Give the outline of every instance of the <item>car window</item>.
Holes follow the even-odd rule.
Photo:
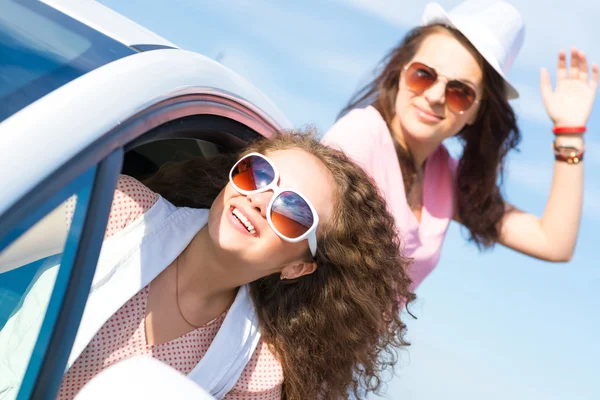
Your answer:
[[[66,188],[54,197],[47,200],[42,207],[47,209],[40,221],[24,222],[31,227],[20,234],[22,226],[15,226],[14,231],[8,235],[19,236],[4,249],[0,249],[0,399],[14,399],[21,389],[26,392],[32,388],[47,347],[66,288],[77,249],[87,211],[96,168],[93,167],[76,179]],[[27,392],[21,398],[29,398]]]
[[[14,113],[48,93],[78,77],[112,61],[134,53],[134,50],[67,16],[39,1],[25,0],[19,1],[10,0],[0,2],[0,122]]]

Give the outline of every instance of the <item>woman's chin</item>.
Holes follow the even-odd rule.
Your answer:
[[[417,120],[411,120],[403,124],[403,135],[407,138],[407,142],[425,144],[432,146],[441,144],[446,139],[455,135],[459,129],[454,127],[448,126],[442,122],[442,123],[435,125],[424,124]]]
[[[218,243],[223,247],[234,248],[247,247],[250,243],[251,236],[246,233],[241,232],[237,229],[232,227],[227,223],[220,226],[218,230]]]
[[[408,141],[412,143],[424,143],[422,144],[437,142],[438,140],[441,144],[441,136],[437,129],[432,129],[432,126],[423,125],[417,122],[405,127],[407,128],[405,133],[408,137]]]

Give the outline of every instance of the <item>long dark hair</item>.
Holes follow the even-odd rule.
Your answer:
[[[328,168],[334,179],[334,214],[319,238],[316,272],[293,281],[280,280],[278,275],[267,276],[250,284],[252,297],[258,313],[263,337],[283,366],[284,376],[284,397],[288,399],[347,398],[350,391],[362,399],[363,390],[377,392],[382,384],[381,374],[397,362],[397,347],[409,345],[404,338],[406,326],[400,317],[401,308],[416,299],[410,288],[411,281],[407,271],[408,260],[399,253],[400,243],[395,228],[393,216],[389,213],[384,200],[367,174],[341,152],[321,144],[312,134],[289,132],[277,136],[271,140],[261,139],[247,147],[243,153],[258,152],[263,154],[280,149],[300,149],[313,155]],[[228,172],[240,155],[222,155],[208,160],[200,158],[162,167],[159,172],[144,183],[177,206],[208,208],[228,181]]]
[[[480,248],[491,247],[499,238],[499,223],[505,213],[504,201],[500,189],[503,179],[505,157],[510,150],[516,148],[521,138],[514,111],[508,102],[503,78],[482,57],[463,34],[453,28],[440,25],[430,25],[415,28],[408,33],[400,44],[394,48],[384,57],[376,71],[376,77],[353,96],[346,107],[340,113],[339,118],[354,108],[372,105],[377,109],[391,130],[391,122],[395,115],[395,104],[400,76],[404,67],[414,56],[426,37],[434,33],[447,31],[475,54],[483,73],[483,81],[484,93],[475,123],[464,127],[457,135],[463,144],[463,153],[458,165],[456,181],[457,189],[457,217],[469,231],[469,239]],[[415,170],[412,154],[394,139],[396,151],[402,171],[406,192],[412,187]]]

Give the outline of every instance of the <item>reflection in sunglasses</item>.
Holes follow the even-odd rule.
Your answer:
[[[272,167],[268,161],[259,157],[251,157],[249,162],[251,170],[253,175],[256,188],[260,188],[265,187],[272,183],[274,179],[274,171]]]
[[[313,217],[311,209],[301,197],[292,192],[284,192],[275,199],[272,207],[273,211],[280,214],[301,224],[306,227],[306,229],[310,228],[313,224]]]

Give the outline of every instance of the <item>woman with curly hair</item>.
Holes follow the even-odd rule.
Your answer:
[[[200,158],[165,166],[143,184],[123,175],[119,181],[96,274],[58,398],[72,399],[84,384],[109,365],[133,355],[150,355],[183,372],[219,399],[288,399],[347,398],[350,393],[379,390],[381,373],[397,361],[397,346],[407,346],[400,307],[414,300],[391,214],[386,211],[386,204],[366,174],[343,154],[320,143],[311,135],[293,132],[254,142],[238,156],[224,155],[208,160]],[[27,312],[29,305],[25,302],[19,313]]]
[[[555,159],[553,184],[542,218],[523,212],[505,201],[501,193],[502,176],[506,155],[517,146],[521,138],[515,114],[508,100],[518,97],[518,93],[505,77],[523,42],[524,26],[519,11],[504,1],[466,0],[447,13],[436,2],[427,5],[423,17],[423,25],[412,29],[398,46],[383,59],[374,79],[358,92],[341,112],[341,117],[324,137],[324,142],[343,150],[363,167],[372,176],[388,202],[402,236],[405,254],[413,259],[410,274],[416,288],[436,266],[449,222],[454,219],[468,229],[470,240],[483,249],[499,243],[527,255],[552,262],[566,262],[572,257],[578,232],[583,196],[583,133],[592,108],[598,81],[598,66],[592,65],[591,72],[585,54],[577,49],[572,49],[570,69],[564,52],[559,52],[556,89],[552,89],[548,70],[541,70],[541,94],[548,113],[555,126],[553,149]],[[464,147],[459,160],[451,157],[443,144],[444,140],[457,135]]]

